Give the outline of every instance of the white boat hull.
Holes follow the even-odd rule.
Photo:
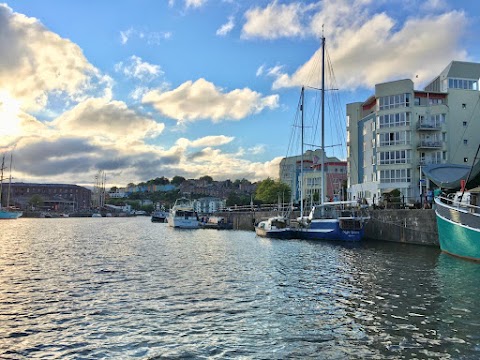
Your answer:
[[[170,216],[167,218],[167,222],[170,227],[179,228],[191,229],[195,229],[199,227],[199,223],[197,219],[196,218],[192,218],[176,217]]]

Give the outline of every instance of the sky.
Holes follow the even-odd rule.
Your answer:
[[[100,171],[105,171],[108,186],[124,186],[160,177],[198,178],[207,175],[218,181],[244,179],[259,181],[268,177],[278,178],[279,162],[288,152],[302,86],[320,88],[321,37],[325,36],[327,59],[333,70],[334,87],[326,88],[335,94],[341,112],[325,126],[327,155],[345,159],[345,149],[337,144],[345,135],[345,104],[365,100],[374,93],[374,84],[406,78],[412,79],[419,90],[454,60],[480,62],[480,43],[478,39],[480,3],[472,0],[325,0],[321,1],[239,0],[134,0],[100,1],[18,0],[0,4],[0,153],[13,154],[13,182],[92,184]],[[318,102],[318,91],[310,89],[305,104],[312,107]],[[312,135],[318,140],[318,131],[305,129]],[[332,131],[337,126],[340,136]]]

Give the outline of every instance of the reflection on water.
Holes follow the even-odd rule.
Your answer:
[[[285,359],[296,358],[361,359],[442,359],[449,358],[476,359],[480,357],[479,283],[476,278],[480,265],[449,257],[432,248],[386,243],[367,243],[351,246],[319,242],[269,240],[255,237],[254,232],[202,230],[179,231],[143,218],[68,219],[22,219],[1,223],[0,244],[0,358],[125,359],[220,358]]]

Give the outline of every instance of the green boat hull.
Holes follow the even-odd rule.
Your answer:
[[[461,257],[473,260],[480,261],[480,230],[468,227],[462,225],[448,220],[438,215],[437,212],[437,222],[439,241],[441,250],[452,255]]]

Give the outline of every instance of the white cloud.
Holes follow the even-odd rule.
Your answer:
[[[235,25],[233,16],[231,16],[228,18],[228,22],[224,24],[216,31],[216,35],[223,36],[227,35],[234,27]]]
[[[423,11],[434,11],[438,10],[440,11],[448,8],[448,6],[445,0],[429,0],[422,2],[421,6]]]
[[[133,28],[131,28],[129,29],[124,31],[120,31],[121,42],[124,46],[128,41],[132,35],[134,31]]]
[[[113,78],[103,74],[88,61],[79,46],[46,29],[38,20],[15,13],[6,5],[0,6],[0,148],[5,149],[17,144],[15,152],[17,172],[16,181],[73,183],[90,185],[99,169],[106,170],[111,184],[123,186],[130,182],[138,182],[157,177],[159,173],[166,176],[189,174],[193,177],[208,174],[218,179],[243,178],[255,179],[267,168],[261,163],[252,163],[241,158],[240,153],[225,153],[220,147],[224,145],[233,146],[234,137],[222,135],[208,136],[191,140],[183,139],[170,148],[150,144],[163,134],[165,126],[150,116],[130,109],[124,102],[112,100]],[[115,67],[125,80],[135,79],[143,81],[131,92],[131,97],[155,99],[152,103],[158,109],[180,113],[183,119],[190,121],[207,118],[217,121],[228,119],[237,120],[265,109],[278,107],[278,95],[265,96],[247,88],[227,92],[202,79],[187,83],[172,91],[164,91],[166,84],[159,85],[156,91],[149,90],[143,82],[159,80],[164,74],[159,66],[148,63],[139,57],[134,56]],[[120,33],[120,41],[126,45],[134,39],[153,42],[170,37],[171,33],[148,33],[131,28]],[[44,120],[39,120],[27,112],[32,110]],[[201,6],[206,2],[198,2],[190,7]]]
[[[88,62],[79,46],[46,29],[37,19],[13,12],[6,4],[0,4],[0,89],[6,91],[20,102],[20,106],[25,110],[40,110],[46,106],[50,94],[54,93],[58,94],[63,93],[71,97],[80,96],[86,91],[92,88],[94,82],[101,78],[97,69]]]
[[[201,7],[203,5],[208,1],[206,0],[185,0],[185,6],[188,8],[192,7],[195,8]]]
[[[191,147],[189,148],[204,147],[210,147],[221,146],[229,143],[233,141],[235,137],[230,137],[222,135],[216,136],[208,136],[194,140],[189,140],[185,138],[180,138],[176,141],[176,145],[184,148]]]
[[[159,65],[150,64],[150,63],[144,61],[139,57],[134,55],[129,58],[128,62],[120,62],[115,65],[115,71],[121,73],[129,78],[134,78],[143,81],[151,81],[159,76],[164,74]]]
[[[256,76],[258,77],[263,75],[265,66],[263,63],[257,70],[256,72]]]
[[[172,36],[172,32],[168,31],[160,32],[155,32],[140,30],[132,27],[126,30],[120,31],[120,41],[122,45],[126,45],[131,39],[139,39],[146,42],[151,45],[156,45],[160,44],[164,40],[169,40]]]
[[[280,4],[275,0],[265,8],[256,7],[245,12],[246,21],[242,30],[242,37],[249,38],[259,37],[260,38],[275,39],[283,37],[292,37],[301,36],[304,26],[301,25],[302,16],[310,7],[297,2],[289,4]]]
[[[115,143],[129,143],[151,137],[155,137],[161,134],[164,129],[164,124],[159,124],[152,119],[136,113],[127,107],[125,103],[118,101],[112,101],[108,102],[103,99],[92,99],[82,102],[53,121],[50,125],[64,135],[76,136],[80,133],[82,137],[97,138],[101,141],[105,141]]]
[[[262,144],[263,145],[257,145],[253,147],[248,149],[250,153],[256,155],[261,154],[265,152],[266,146]]]
[[[247,88],[234,90],[227,93],[222,92],[222,90],[204,79],[200,79],[194,82],[188,81],[173,90],[164,92],[158,91],[152,91],[146,94],[143,98],[143,103],[149,103],[153,105],[155,109],[164,115],[181,122],[190,121],[195,121],[203,119],[210,119],[215,122],[226,120],[239,120],[268,108],[272,109],[278,107],[278,103],[279,99],[278,95],[273,95],[264,97],[259,93]]]
[[[334,67],[336,83],[341,89],[353,89],[361,87],[371,87],[378,83],[400,78],[413,78],[416,74],[420,74],[423,82],[429,81],[453,60],[466,60],[467,52],[458,45],[468,20],[464,12],[458,11],[445,12],[444,14],[411,17],[404,24],[397,24],[395,20],[386,13],[370,14],[364,0],[352,1],[327,0],[323,2],[321,11],[312,17],[310,30],[318,36],[322,34],[321,24],[325,24],[327,45],[327,53]],[[273,89],[305,85],[320,86],[320,72],[321,48],[310,59],[292,74],[288,74],[280,67],[275,67],[270,70],[269,74],[275,77]]]

